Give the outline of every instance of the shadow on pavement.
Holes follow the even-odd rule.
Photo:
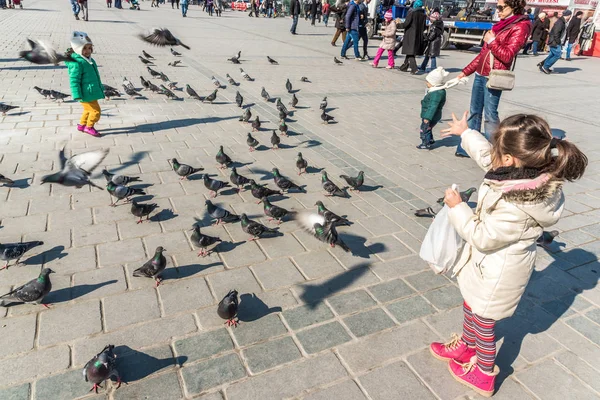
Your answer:
[[[44,300],[45,303],[60,303],[69,301],[81,297],[94,291],[102,287],[119,282],[116,280],[112,280],[94,284],[86,284],[63,288],[55,291],[51,291]]]
[[[65,252],[64,253],[65,247],[61,245],[52,248],[36,255],[30,257],[26,260],[22,262],[25,265],[40,265],[43,263],[47,263],[57,259],[61,259],[67,256],[69,254]]]
[[[132,349],[129,346],[123,345],[114,348],[114,352],[117,357],[116,362],[117,369],[123,382],[129,383],[142,379],[165,368],[173,366],[181,366],[189,359],[185,356],[173,357],[168,357],[163,359],[159,359],[143,352]]]
[[[159,122],[142,124],[124,128],[111,128],[103,129],[103,134],[108,135],[128,133],[134,133],[155,132],[169,129],[187,127],[200,124],[214,123],[226,120],[236,119],[237,117],[233,116],[231,117],[218,117],[196,118],[191,118]]]
[[[265,303],[253,293],[251,294],[247,293],[240,296],[240,303],[237,316],[240,321],[245,322],[249,322],[257,320],[269,314],[282,311],[282,307],[273,307],[269,308],[266,303]]]
[[[316,285],[312,285],[308,284],[303,287],[304,290],[300,297],[310,308],[314,308],[327,297],[346,288],[369,271],[369,264],[365,263],[339,274],[320,284]]]

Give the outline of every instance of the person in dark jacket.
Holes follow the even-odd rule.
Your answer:
[[[425,56],[419,68],[420,71],[425,71],[430,58],[431,60],[431,70],[435,70],[437,67],[436,57],[440,56],[442,37],[444,30],[444,25],[441,19],[439,12],[434,12],[429,16],[430,22],[429,29],[427,33],[427,47],[425,51]]]
[[[538,50],[543,47],[543,43],[542,38],[546,36],[547,31],[546,30],[546,14],[542,12],[538,16],[533,26],[531,35],[532,45],[532,52],[534,56],[538,56]],[[524,51],[525,55],[527,53]],[[542,46],[539,45],[542,44]]]
[[[566,57],[566,61],[571,61],[570,54],[571,56],[571,51],[573,47],[577,41],[579,34],[581,26],[581,20],[583,15],[583,11],[578,11],[575,16],[570,22],[566,30],[566,36],[565,41],[567,42]]]
[[[359,51],[358,43],[359,41],[358,30],[360,18],[359,5],[355,0],[350,0],[347,10],[344,23],[348,33],[345,40],[341,50],[341,58],[347,59],[346,52],[349,46],[351,41],[353,45],[355,58],[359,61],[361,59]],[[357,0],[358,2],[362,2],[362,0]]]
[[[311,0],[310,7],[311,25],[314,26],[315,26],[316,17],[318,8],[319,0]]]
[[[292,19],[292,26],[291,24],[290,32],[294,35],[296,35],[296,30],[298,22],[300,11],[301,13],[301,4],[299,0],[291,0],[290,5],[290,15]]]
[[[368,34],[367,30],[368,16],[368,5],[371,0],[367,0],[365,1],[361,1],[359,5],[359,23],[358,34],[360,39],[363,43],[363,55],[362,60],[369,60],[368,51]]]
[[[402,45],[402,53],[406,56],[403,64],[399,67],[397,67],[400,71],[407,72],[410,66],[411,74],[416,74],[418,70],[415,57],[417,55],[422,55],[425,49],[425,45],[423,36],[426,26],[426,18],[423,6],[422,0],[416,0],[413,4],[413,9],[407,16],[404,23],[398,23],[398,29],[404,29],[404,35]]]
[[[344,0],[337,0],[335,5],[331,6],[330,10],[335,13],[336,17],[335,28],[336,26],[336,31],[332,40],[331,45],[336,47],[336,42],[340,35],[342,36],[342,40],[345,41],[346,37],[346,31],[344,22],[345,16],[347,9],[347,2]]]
[[[546,74],[550,74],[552,72],[551,68],[560,58],[562,53],[561,40],[566,31],[566,22],[572,17],[572,12],[568,9],[562,12],[562,17],[559,17],[554,24],[549,34],[548,43],[549,53],[546,59],[542,62],[538,64],[539,69]]]

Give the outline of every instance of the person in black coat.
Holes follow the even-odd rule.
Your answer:
[[[578,38],[581,25],[581,20],[583,15],[583,11],[578,11],[572,19],[566,29],[566,34],[565,41],[567,42],[566,59],[567,61],[571,61],[570,54],[571,56],[571,51]]]
[[[402,43],[402,53],[406,56],[403,64],[399,67],[396,68],[406,73],[410,66],[411,74],[416,74],[418,70],[415,57],[417,55],[423,55],[425,48],[424,33],[426,26],[426,18],[421,0],[416,0],[413,4],[413,10],[409,13],[404,22],[398,24],[398,29],[404,29],[404,35]]]
[[[310,11],[311,19],[311,25],[314,26],[315,26],[316,17],[318,6],[319,0],[311,0],[310,6],[311,5]]]
[[[331,45],[336,47],[336,43],[340,35],[342,36],[342,41],[344,42],[346,38],[345,17],[348,5],[346,0],[337,0],[335,5],[331,6],[330,10],[336,14],[336,21],[335,23],[336,31],[332,40]]]
[[[296,28],[298,23],[299,15],[301,11],[301,4],[299,0],[291,0],[290,5],[290,15],[292,19],[292,24],[290,30],[290,31],[294,36],[296,33]]]
[[[562,17],[558,18],[550,31],[548,41],[549,53],[546,59],[538,64],[539,69],[546,74],[550,74],[552,72],[551,67],[560,59],[562,52],[561,50],[562,38],[566,31],[566,23],[572,17],[572,12],[568,9],[562,12]]]
[[[533,26],[531,35],[532,45],[532,51],[534,56],[538,56],[538,50],[542,48],[544,43],[543,38],[547,37],[547,32],[546,23],[547,19],[546,14],[542,12],[538,16]],[[542,44],[542,46],[539,45]]]

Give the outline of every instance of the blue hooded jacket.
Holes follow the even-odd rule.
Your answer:
[[[359,11],[357,3],[353,0],[351,0],[348,7],[345,18],[345,26],[347,30],[358,30],[359,24]]]

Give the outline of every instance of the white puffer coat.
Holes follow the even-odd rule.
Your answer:
[[[536,257],[536,241],[542,233],[544,228],[554,225],[559,219],[564,207],[564,196],[562,190],[562,181],[551,178],[547,173],[533,179],[505,180],[504,181],[485,179],[479,190],[477,207],[475,212],[464,202],[450,209],[448,215],[452,224],[466,243],[460,257],[453,270],[453,275],[457,275],[459,286],[463,297],[474,313],[482,317],[499,320],[513,315],[533,271]],[[461,135],[461,145],[478,165],[486,171],[491,169],[490,143],[477,131],[467,130]]]

